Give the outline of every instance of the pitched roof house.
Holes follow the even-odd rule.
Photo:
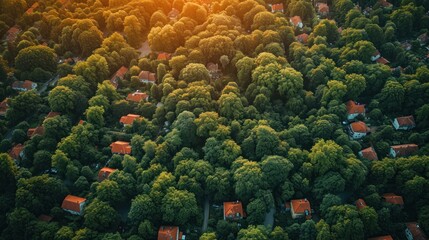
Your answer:
[[[121,122],[124,126],[131,125],[132,125],[135,120],[141,117],[140,116],[140,115],[133,114],[129,114],[126,116],[122,116],[120,120],[120,124]]]
[[[355,203],[357,208],[360,210],[366,207],[367,207],[367,205],[364,200],[360,198],[361,199],[358,199]]]
[[[82,215],[84,206],[87,199],[71,195],[67,195],[65,199],[63,201],[61,207],[64,210],[71,213],[72,214],[78,215]]]
[[[115,169],[110,168],[106,167],[101,168],[98,174],[98,181],[100,182],[108,178],[110,174],[114,172],[115,171],[117,170]]]
[[[180,232],[179,227],[175,226],[162,226],[159,228],[158,235],[158,240],[184,240],[185,238],[185,234],[184,236],[182,232]]]
[[[242,219],[245,215],[244,214],[242,203],[240,201],[236,201],[234,202],[224,202],[223,204],[224,210],[223,208],[224,214],[224,220],[238,220]]]
[[[389,61],[385,58],[383,57],[379,57],[381,58],[376,59],[376,62],[380,64],[387,65],[391,62]]]
[[[7,31],[6,36],[6,41],[10,43],[10,42],[14,42],[16,39],[18,35],[21,31],[21,29],[16,25],[12,27]]]
[[[171,58],[171,54],[163,52],[162,52],[158,54],[157,59],[158,60],[170,60]]]
[[[36,8],[39,7],[39,3],[37,2],[33,3],[33,5],[28,9],[27,9],[25,13],[28,14],[29,14],[33,13]]]
[[[37,88],[37,83],[35,83],[29,80],[24,80],[26,81],[14,81],[12,85],[12,89],[19,91],[23,91],[23,92],[32,90],[36,88]]]
[[[363,121],[357,121],[359,122],[354,122],[349,125],[349,131],[350,137],[352,137],[354,139],[359,139],[365,137],[370,130],[367,126]]]
[[[147,100],[148,98],[148,94],[140,92],[138,89],[137,91],[133,93],[129,93],[126,99],[126,100],[139,103],[139,102],[143,100]]]
[[[53,111],[49,112],[45,118],[46,119],[53,118],[53,117],[61,115],[61,113],[57,112],[51,112]]]
[[[311,219],[311,209],[310,202],[306,199],[294,199],[293,201],[292,199],[290,203],[291,207],[291,214],[293,219],[304,217],[307,219]]]
[[[371,61],[375,61],[381,57],[381,55],[379,51],[377,50],[372,54],[371,59]]]
[[[429,239],[427,237],[417,222],[407,222],[406,225],[405,234],[408,240],[425,240]]]
[[[346,104],[347,114],[347,118],[348,120],[352,120],[355,118],[359,115],[361,115],[365,116],[365,105],[363,104],[358,104],[355,102],[351,100],[349,100]]]
[[[380,5],[385,8],[390,8],[394,6],[389,2],[386,0],[379,0]]]
[[[409,130],[415,128],[416,125],[414,119],[412,115],[410,115],[408,116],[398,117],[394,119],[392,123],[394,128],[397,130]]]
[[[301,34],[297,36],[296,35],[297,40],[303,44],[307,44],[309,35],[307,33],[303,33]]]
[[[16,145],[12,147],[13,148],[9,151],[9,155],[15,160],[18,160],[24,156],[24,151],[23,153],[24,147],[25,146],[24,145],[20,144],[20,143]]]
[[[294,27],[301,28],[303,27],[303,23],[301,17],[299,16],[294,16],[290,18],[290,22]]]
[[[6,112],[9,107],[10,100],[9,98],[5,98],[1,103],[0,101],[0,116],[5,116],[6,114]]]
[[[370,238],[367,239],[369,240],[393,240],[392,236],[390,235],[387,235],[383,236],[376,237]]]
[[[393,193],[384,193],[382,197],[384,198],[385,202],[386,202],[397,205],[404,205],[404,202],[402,196],[399,196]]]
[[[401,144],[403,145],[399,145],[391,146],[390,148],[389,155],[394,158],[397,157],[403,157],[408,156],[412,154],[418,150],[418,145],[414,144]]]
[[[370,160],[378,160],[378,157],[376,152],[373,147],[369,147],[364,149],[360,151],[358,152],[360,153],[358,153],[360,157]]]
[[[283,3],[280,3],[276,4],[270,4],[271,10],[272,13],[279,12],[284,13],[284,8]]]
[[[115,89],[118,87],[119,81],[124,79],[125,75],[128,71],[128,70],[129,69],[124,66],[123,66],[117,70],[113,75],[110,80],[111,84],[115,87]]]
[[[119,141],[113,142],[110,146],[112,154],[131,154],[132,147],[131,146],[129,142]]]
[[[155,73],[154,73],[147,71],[141,71],[138,76],[141,82],[146,83],[150,83],[154,84],[156,81],[156,77]]]
[[[330,10],[329,11],[329,6],[325,3],[317,3],[317,10],[320,16],[324,17],[328,15]]]
[[[45,129],[43,125],[41,125],[34,128],[29,128],[27,131],[27,135],[29,138],[33,138],[36,134],[37,135],[43,136],[45,132]]]

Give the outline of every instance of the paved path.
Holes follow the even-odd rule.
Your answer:
[[[207,230],[209,217],[209,197],[207,196],[205,197],[204,206],[204,219],[202,228],[202,232],[205,232]]]
[[[52,84],[53,86],[59,79],[59,75],[57,74],[55,75],[49,80],[42,85],[37,92],[39,93],[37,94],[40,94],[44,92],[45,90],[46,92],[47,87]]]
[[[270,229],[272,229],[274,224],[274,219],[275,209],[276,208],[272,207],[269,212],[266,213],[264,223],[265,227],[266,227]]]

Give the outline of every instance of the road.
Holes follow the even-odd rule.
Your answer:
[[[52,84],[56,84],[56,83],[59,79],[59,75],[57,74],[55,75],[49,80],[42,85],[37,92],[39,95],[45,91],[46,91],[47,87]]]
[[[267,229],[272,229],[274,224],[274,217],[275,211],[275,207],[272,207],[269,212],[266,213],[264,223],[265,227],[269,228]]]
[[[205,197],[204,206],[204,219],[202,228],[202,232],[205,232],[207,230],[209,217],[209,197],[207,196]]]

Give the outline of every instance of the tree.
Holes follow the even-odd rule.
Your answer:
[[[49,72],[53,73],[56,71],[57,65],[56,55],[52,49],[48,47],[41,45],[36,46],[31,46],[21,50],[15,59],[15,65],[18,70],[22,72],[32,72],[36,68],[40,68]]]
[[[244,228],[239,231],[237,237],[237,239],[242,240],[268,240],[268,232],[266,228],[262,225],[258,226],[251,225],[247,228]]]
[[[189,63],[180,73],[180,74],[179,78],[184,80],[189,83],[203,80],[208,81],[210,78],[209,73],[207,69],[203,64],[197,63]]]
[[[385,112],[390,113],[394,113],[401,110],[405,97],[405,90],[403,86],[398,82],[394,81],[387,81],[380,94],[380,100],[379,100],[385,111]]]
[[[346,78],[347,92],[347,97],[350,99],[357,99],[361,93],[365,90],[366,86],[366,82],[365,78],[361,75],[357,74],[349,74],[344,78]]]
[[[391,14],[391,18],[392,20],[395,24],[396,25],[398,34],[400,37],[404,37],[409,35],[413,28],[413,16],[410,12],[403,8],[401,8],[396,10]]]
[[[76,108],[77,100],[77,96],[76,92],[69,88],[64,86],[57,86],[50,92],[48,98],[49,104],[52,110],[53,111],[65,113],[73,113]]]
[[[98,231],[104,231],[113,229],[116,227],[118,219],[118,214],[108,203],[98,200],[100,199],[96,199],[88,205],[85,209],[84,218],[84,225],[91,229]]]
[[[247,220],[250,224],[262,224],[264,221],[267,210],[267,209],[264,203],[261,199],[257,198],[256,199],[252,201],[247,205],[246,211],[247,215],[248,213]]]
[[[131,208],[128,214],[128,218],[130,219],[132,223],[137,225],[138,224],[144,220],[154,218],[155,211],[156,207],[155,203],[153,202],[149,195],[143,194],[142,194],[133,199],[131,203]]]
[[[163,197],[162,202],[161,210],[164,221],[175,224],[181,225],[186,223],[198,214],[198,209],[195,197],[195,195],[185,190],[178,190],[174,188],[169,188],[166,195]]]
[[[14,239],[27,239],[31,236],[32,226],[32,225],[36,219],[34,215],[29,211],[27,209],[20,207],[16,207],[12,212],[8,214],[7,218],[8,226],[4,232],[4,233],[9,231],[10,233],[10,237]]]
[[[104,117],[103,115],[105,111],[103,107],[101,106],[91,106],[93,107],[89,107],[86,112],[86,118],[88,122],[94,125],[99,127],[103,127],[104,125]]]
[[[99,184],[96,189],[97,196],[101,201],[108,202],[111,204],[117,204],[123,200],[124,198],[118,183],[109,179],[106,179]]]
[[[313,220],[307,220],[301,225],[300,230],[300,235],[299,239],[306,240],[315,240],[316,238],[317,233],[316,229],[316,225]]]
[[[235,182],[235,191],[238,197],[244,201],[247,201],[251,199],[259,189],[264,189],[267,183],[264,182],[263,177],[262,170],[256,162],[247,161],[234,172],[233,178]]]
[[[94,90],[97,88],[97,84],[107,79],[109,74],[109,66],[107,62],[106,58],[98,54],[93,54],[85,61],[79,62],[75,65],[73,70],[76,75],[84,76],[85,81],[89,83],[92,90]]]
[[[15,177],[17,173],[18,170],[13,160],[8,154],[4,153],[0,154],[0,193],[4,194],[5,193],[14,191],[16,187],[16,181]]]
[[[220,62],[220,60],[221,56],[225,55],[226,56],[231,60],[234,55],[234,44],[230,37],[225,36],[217,35],[216,35],[211,37],[205,38],[200,41],[198,45],[206,59],[211,62]]]
[[[276,189],[278,187],[288,179],[290,170],[293,168],[293,164],[287,159],[283,157],[279,156],[267,156],[261,163],[261,167],[263,174],[264,180],[272,189]]]
[[[429,126],[429,104],[425,104],[416,110],[417,120],[416,118],[418,126],[423,129]]]
[[[11,99],[9,109],[7,110],[6,115],[7,119],[12,122],[20,122],[32,114],[37,109],[39,109],[39,106],[42,102],[42,98],[34,91],[28,91],[26,92],[20,93],[19,95]]]
[[[312,148],[309,157],[310,160],[313,165],[316,172],[319,177],[330,171],[334,170],[338,170],[345,166],[345,162],[342,155],[342,148],[332,140],[319,140]]]
[[[130,45],[133,47],[138,48],[141,46],[142,40],[142,27],[138,19],[135,15],[129,15],[131,16],[126,16],[124,19],[124,32]]]
[[[231,92],[227,94],[222,94],[218,101],[220,110],[219,111],[221,116],[231,119],[237,119],[241,118],[242,113],[244,109],[241,99],[235,94]]]

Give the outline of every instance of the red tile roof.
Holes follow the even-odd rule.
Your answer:
[[[67,195],[65,199],[63,201],[61,207],[62,209],[67,210],[73,211],[79,213],[81,213],[80,204],[86,201],[86,199],[84,198],[79,197],[71,195]]]
[[[49,112],[45,118],[45,119],[52,118],[56,116],[58,116],[62,114],[58,112],[51,112],[53,111]]]
[[[159,228],[158,235],[158,240],[181,240],[182,238],[183,233],[179,231],[179,227],[175,226],[162,226]]]
[[[361,114],[365,113],[365,105],[363,104],[356,104],[354,101],[350,100],[346,103],[346,106],[348,114],[357,114],[355,113]]]
[[[301,34],[296,37],[298,41],[304,44],[306,44],[308,40],[309,35],[305,33],[303,33]]]
[[[15,145],[9,152],[9,155],[14,159],[16,159],[14,160],[20,159],[20,155],[21,153],[24,149],[24,145],[20,144]]]
[[[390,61],[389,61],[383,57],[381,57],[377,59],[376,62],[381,64],[386,65],[390,63]]]
[[[370,160],[378,160],[378,158],[377,154],[373,148],[372,147],[368,147],[368,148],[361,150],[360,152],[363,158]]]
[[[390,236],[392,235],[385,235],[387,236],[382,236],[370,238],[367,239],[369,240],[392,240],[394,239]]]
[[[159,53],[157,57],[157,60],[169,60],[171,58],[171,54],[163,52],[164,53]]]
[[[240,201],[237,201],[233,202],[225,202],[223,203],[224,209],[224,219],[230,219],[235,220],[240,219],[244,217],[244,213],[242,204]]]
[[[29,80],[24,80],[26,81],[14,81],[12,84],[12,88],[17,90],[21,89],[25,89],[28,90],[28,91],[33,89],[33,82]]]
[[[5,115],[7,110],[9,107],[10,100],[9,98],[5,98],[1,103],[0,101],[0,115],[3,116]]]
[[[396,157],[405,156],[407,156],[417,151],[418,149],[418,145],[414,144],[401,144],[403,145],[399,145],[391,146],[391,147],[395,152],[396,153]]]
[[[318,3],[318,12],[321,13],[329,13],[329,6],[325,3]]]
[[[311,216],[311,209],[310,202],[306,199],[293,199],[295,200],[291,200],[291,205],[295,214],[305,214],[306,210],[308,213],[310,218]]]
[[[114,153],[121,154],[131,154],[131,151],[132,149],[129,142],[117,141],[110,145],[111,149],[111,151],[114,155]]]
[[[14,41],[17,37],[17,36],[21,31],[21,29],[16,25],[12,27],[7,31],[7,35],[6,39],[9,43],[10,42]]]
[[[121,123],[125,125],[129,125],[133,124],[134,120],[138,119],[139,117],[140,119],[140,115],[133,114],[129,114],[126,116],[122,116],[120,120],[120,124]]]
[[[357,121],[359,122],[354,122],[350,124],[350,126],[353,132],[355,132],[366,133],[370,131],[370,130],[367,126],[363,121]]]
[[[40,5],[38,4],[40,3],[36,2],[28,9],[27,10],[25,13],[29,14],[33,13],[35,9]]]
[[[423,231],[420,227],[418,223],[416,222],[409,222],[405,224],[412,235],[413,236],[413,240],[426,240],[428,239]]]
[[[117,70],[113,76],[111,77],[110,81],[112,85],[116,88],[118,87],[118,78],[122,80],[123,80],[125,75],[128,71],[128,70],[129,69],[124,66],[121,67],[121,68]]]
[[[397,117],[396,119],[400,127],[415,127],[416,125],[414,119],[412,115],[408,115],[410,116]]]
[[[403,205],[404,203],[402,196],[399,196],[393,193],[384,193],[382,197],[384,198],[386,202],[393,204],[399,205]]]
[[[294,26],[298,26],[300,22],[301,24],[302,22],[302,20],[300,16],[294,16],[290,18],[290,20],[293,24]]]
[[[356,204],[356,206],[359,210],[364,208],[368,206],[367,205],[363,199],[358,199],[355,204]]]
[[[127,99],[129,101],[137,102],[137,103],[147,98],[149,96],[145,93],[143,93],[139,91],[136,91],[136,92],[128,94]]]
[[[141,71],[139,74],[138,78],[145,81],[154,82],[156,81],[156,78],[155,73],[154,73],[147,71]]]
[[[279,4],[272,4],[271,6],[272,12],[282,12],[284,11],[284,7],[282,3],[277,3]]]
[[[49,222],[54,218],[51,216],[42,214],[42,216],[41,214],[38,218],[40,221]]]
[[[109,167],[105,167],[101,169],[100,170],[98,174],[98,181],[100,182],[108,178],[110,174],[114,172],[115,170],[116,172],[116,169],[108,168]]]
[[[28,129],[27,134],[27,136],[31,138],[35,136],[36,135],[40,135],[40,136],[44,135],[45,131],[44,127],[42,125],[35,128],[32,128]]]

